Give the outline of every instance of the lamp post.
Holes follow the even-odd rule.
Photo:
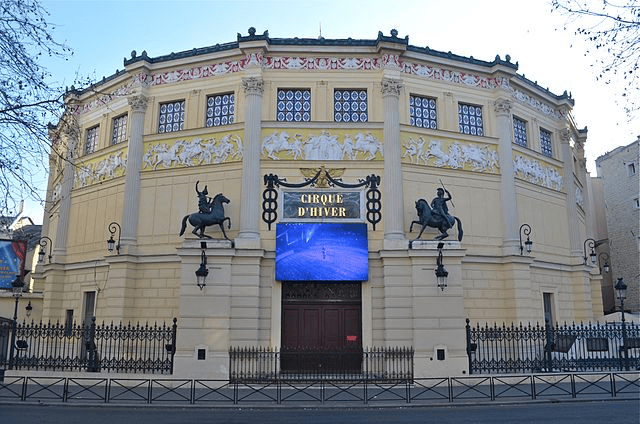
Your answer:
[[[626,298],[626,291],[627,287],[624,282],[622,277],[619,277],[617,282],[614,288],[616,289],[620,302],[621,310],[622,332],[622,337],[623,343],[621,349],[623,352],[625,367],[626,370],[629,370],[628,362],[627,339],[625,317],[624,305],[624,301]]]
[[[44,260],[45,252],[47,245],[49,248],[48,260],[50,264],[51,263],[52,255],[51,253],[52,241],[49,237],[44,236],[40,238],[39,243],[40,247],[38,255],[38,263],[42,263]]]
[[[447,284],[448,271],[444,267],[442,262],[443,258],[442,249],[444,247],[444,243],[440,242],[437,247],[438,248],[437,265],[435,270],[435,274],[437,278],[437,286],[443,291]]]
[[[606,273],[608,273],[610,269],[610,266],[608,261],[609,259],[609,255],[605,252],[603,252],[598,255],[598,262],[600,269]],[[604,265],[602,265],[602,259],[604,259]]]
[[[531,232],[531,227],[529,224],[525,223],[520,226],[519,232],[520,244],[520,254],[523,255],[523,251],[526,249],[527,254],[530,254],[532,250],[532,244],[533,244],[529,237],[529,236]],[[527,238],[523,246],[522,237],[523,234],[527,236]]]
[[[18,310],[19,300],[23,293],[24,283],[20,275],[17,275],[15,279],[12,283],[12,290],[15,300],[14,317],[13,315],[12,332],[10,345],[9,369],[13,369],[14,361],[14,353],[16,337],[17,326]]]
[[[107,247],[109,252],[113,252],[114,248],[119,255],[120,241],[121,229],[120,225],[116,222],[111,222],[108,227],[108,231],[111,233],[109,240],[107,240]],[[118,231],[118,236],[117,245],[114,239],[114,234]]]
[[[583,245],[584,253],[584,264],[587,265],[587,246],[592,250],[590,251],[589,256],[591,260],[592,265],[595,265],[597,256],[595,250],[596,242],[593,238],[589,238],[584,241]]]

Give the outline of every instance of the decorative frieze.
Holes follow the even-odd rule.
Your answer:
[[[169,142],[150,143],[146,146],[142,161],[142,170],[155,170],[159,168],[167,168],[186,167],[210,164],[216,164],[235,161],[241,161],[243,157],[243,141],[237,134],[229,133],[218,139],[214,137],[205,138],[181,139]]]
[[[82,164],[77,167],[75,172],[74,187],[79,188],[121,176],[125,173],[127,160],[127,155],[124,150],[121,150],[101,159]]]
[[[402,144],[403,151],[402,158],[404,162],[408,162],[414,164],[420,164],[444,168],[461,169],[477,172],[498,173],[500,168],[499,159],[496,146],[486,145],[482,145],[477,143],[447,142],[437,139],[431,139],[427,142],[422,136],[414,137],[410,136]]]
[[[554,167],[540,162],[540,161],[520,155],[516,155],[513,161],[514,165],[514,170],[517,177],[528,182],[558,191],[561,191],[563,187],[563,178],[559,171]]]
[[[275,131],[263,138],[262,147],[262,158],[276,160],[284,159],[301,160],[383,160],[383,144],[372,132],[359,132],[352,134],[335,135],[326,129],[317,134],[304,135],[297,133],[291,136],[288,131]]]

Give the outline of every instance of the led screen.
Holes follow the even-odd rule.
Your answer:
[[[276,229],[276,280],[287,281],[363,281],[368,280],[368,248],[367,225],[363,223],[347,223],[343,224],[327,223],[278,223]]]

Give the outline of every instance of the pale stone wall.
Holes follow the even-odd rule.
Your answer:
[[[637,203],[640,191],[640,155],[639,151],[640,141],[636,141],[626,146],[620,147],[600,157],[596,161],[598,176],[603,181],[606,221],[608,233],[612,276],[614,285],[621,276],[628,288],[625,309],[636,311],[640,310],[640,208]],[[620,304],[616,294],[616,309],[619,310]],[[630,171],[635,168],[635,172]]]

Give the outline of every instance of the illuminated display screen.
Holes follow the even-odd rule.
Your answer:
[[[287,281],[364,281],[368,280],[368,248],[367,225],[363,223],[278,223],[276,227],[276,280]]]

